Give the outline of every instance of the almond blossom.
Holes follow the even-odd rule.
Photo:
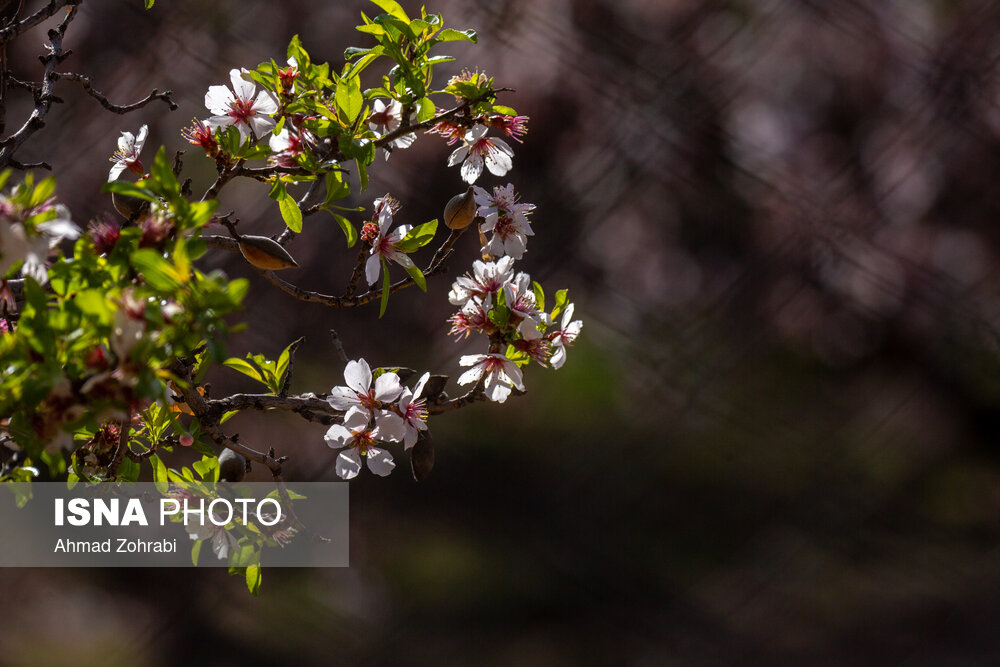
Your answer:
[[[366,277],[370,285],[374,284],[380,276],[382,260],[387,259],[394,261],[405,269],[411,269],[414,265],[412,259],[396,246],[412,229],[412,225],[401,225],[389,234],[389,228],[392,223],[393,209],[396,202],[388,194],[383,197],[375,200],[374,204],[377,216],[377,223],[373,222],[365,225],[362,232],[362,239],[369,242],[372,246],[370,256],[366,263],[365,270]]]
[[[398,405],[405,427],[405,434],[403,439],[404,449],[410,449],[417,442],[420,431],[427,430],[426,420],[428,415],[425,399],[420,396],[430,376],[430,372],[425,372],[418,381],[413,391],[407,388],[403,390]]]
[[[490,297],[503,288],[504,285],[512,279],[514,258],[506,256],[495,262],[484,262],[476,259],[473,264],[473,275],[460,276],[455,280],[449,293],[449,302],[454,305],[462,305],[472,298],[483,298]]]
[[[392,133],[400,127],[402,119],[402,104],[396,100],[391,100],[387,106],[380,98],[373,102],[373,111],[368,120],[369,129],[379,137]],[[394,149],[406,149],[416,140],[416,133],[410,132],[390,141],[388,146]],[[416,111],[411,113],[410,120],[413,121],[416,117]],[[389,151],[384,151],[385,159],[388,160]]]
[[[366,411],[356,408],[351,408],[345,417],[344,423],[331,426],[324,437],[328,446],[334,449],[342,449],[337,458],[335,469],[340,477],[347,480],[355,478],[362,468],[362,455],[367,462],[368,468],[376,475],[387,476],[395,466],[391,453],[373,445],[377,441],[386,439],[380,426],[370,427],[370,415]]]
[[[566,347],[571,346],[582,329],[582,320],[573,320],[574,304],[569,303],[563,311],[559,329],[548,336],[551,344],[554,349],[550,362],[551,366],[556,369],[560,368],[566,361]]]
[[[278,104],[268,91],[263,90],[254,97],[256,86],[251,82],[243,78],[243,72],[239,69],[231,69],[230,74],[232,90],[222,85],[211,85],[205,97],[205,105],[214,115],[204,122],[206,126],[213,128],[235,125],[244,141],[250,136],[258,139],[275,127],[275,121],[271,116],[278,111]]]
[[[492,305],[488,302],[484,302],[481,298],[473,297],[463,305],[462,309],[448,320],[451,325],[449,335],[454,335],[459,339],[466,337],[471,333],[475,331],[486,333],[497,330],[495,326],[487,317]]]
[[[488,353],[490,354],[465,355],[461,357],[459,362],[461,366],[472,366],[458,378],[458,384],[464,385],[480,381],[485,377],[484,386],[485,395],[491,400],[502,404],[510,396],[513,387],[523,392],[525,388],[522,381],[522,373],[515,363],[499,353]]]
[[[400,416],[380,408],[395,401],[403,391],[397,374],[393,372],[385,372],[373,381],[373,374],[367,361],[362,358],[349,362],[346,366],[344,373],[346,385],[332,388],[327,400],[334,409],[347,411],[353,409],[359,410],[370,416],[374,415],[376,424],[386,436],[387,440],[398,441],[403,438],[403,421]]]
[[[504,285],[503,289],[507,307],[510,309],[512,315],[531,323],[530,327],[548,323],[548,315],[538,308],[538,306],[529,274],[522,272],[516,276],[514,280]]]
[[[454,166],[462,162],[461,173],[462,178],[466,183],[473,184],[482,173],[484,162],[487,169],[496,176],[504,176],[512,167],[513,151],[507,143],[501,139],[487,137],[488,128],[483,125],[478,125],[466,133],[463,145],[456,149],[450,156],[448,160],[448,166]]]
[[[477,214],[486,218],[480,229],[484,233],[492,233],[490,240],[481,251],[494,256],[509,256],[517,260],[521,259],[526,249],[527,237],[534,235],[527,217],[535,208],[534,204],[520,202],[512,184],[494,187],[492,194],[477,186],[474,190],[475,198],[478,207]]]
[[[148,134],[148,126],[144,124],[141,127],[137,136],[127,131],[123,131],[118,141],[118,149],[110,159],[113,165],[109,172],[108,183],[116,180],[126,168],[141,177],[145,173],[139,156]]]

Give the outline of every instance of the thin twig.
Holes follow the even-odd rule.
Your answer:
[[[90,77],[81,74],[69,72],[54,72],[53,76],[57,79],[64,79],[80,83],[86,93],[98,101],[107,110],[117,114],[123,115],[142,108],[154,100],[160,99],[169,106],[170,110],[175,110],[179,107],[171,98],[172,91],[159,92],[155,87],[148,96],[132,104],[124,105],[117,105],[110,102],[105,95],[93,87]]]

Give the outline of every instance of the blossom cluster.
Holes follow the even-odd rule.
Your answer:
[[[566,348],[572,345],[582,328],[582,321],[573,319],[574,305],[565,303],[565,291],[557,293],[556,306],[548,313],[543,308],[543,289],[524,272],[515,272],[514,261],[521,259],[526,249],[527,237],[533,234],[527,216],[535,208],[533,204],[521,203],[512,185],[494,187],[492,193],[476,186],[477,214],[484,219],[480,229],[483,233],[492,232],[492,237],[482,249],[484,259],[474,261],[472,272],[456,279],[449,293],[449,301],[461,309],[450,318],[451,333],[462,339],[475,332],[487,335],[491,344],[487,354],[464,355],[459,365],[472,367],[458,379],[459,384],[482,383],[483,392],[491,400],[503,403],[514,390],[525,392],[521,368],[533,361],[544,367],[560,368],[566,360]],[[554,321],[561,315],[558,325]]]
[[[367,361],[362,358],[348,363],[344,373],[346,385],[332,388],[327,400],[334,409],[345,411],[343,423],[331,425],[325,436],[326,443],[333,449],[340,449],[335,468],[341,478],[352,479],[361,471],[363,457],[371,471],[380,476],[387,476],[395,466],[391,453],[376,444],[401,441],[408,450],[416,444],[420,431],[426,430],[426,403],[421,394],[430,374],[425,372],[413,389],[403,387],[396,372],[386,371],[375,377]]]

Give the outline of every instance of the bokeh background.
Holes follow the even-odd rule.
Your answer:
[[[438,47],[517,91],[502,100],[532,118],[509,179],[483,178],[480,185],[511,183],[538,208],[524,268],[551,291],[567,286],[585,327],[563,370],[527,373],[528,395],[501,406],[483,403],[432,421],[438,466],[423,484],[409,479],[405,457],[387,480],[364,473],[352,483],[351,569],[266,571],[260,599],[220,570],[49,570],[0,572],[4,613],[0,664],[168,665],[185,659],[214,664],[673,664],[920,665],[1000,663],[1000,328],[997,273],[1000,158],[1000,4],[987,0],[440,0],[429,7],[454,27],[478,29],[480,44]],[[65,43],[75,52],[63,67],[91,75],[114,102],[133,102],[154,87],[176,90],[177,113],[154,104],[125,118],[109,115],[67,81],[47,126],[18,157],[50,160],[77,221],[88,221],[112,210],[100,191],[119,130],[150,124],[150,147],[184,148],[178,130],[205,115],[203,92],[233,68],[281,58],[296,32],[315,59],[341,64],[343,47],[367,43],[353,28],[366,2],[162,0],[146,13],[138,0],[86,2]],[[230,353],[276,353],[303,334],[293,391],[325,391],[341,381],[342,366],[327,331],[334,327],[351,357],[456,375],[458,356],[484,350],[483,342],[447,339],[447,287],[477,254],[471,236],[427,293],[400,293],[381,322],[374,307],[340,312],[297,302],[272,288],[231,255],[209,255],[203,263],[252,280],[245,316],[251,327],[230,341]],[[362,204],[388,190],[403,201],[403,222],[430,220],[462,185],[441,138],[428,135],[378,168]],[[335,480],[322,428],[281,414],[243,415],[229,423],[246,441],[288,454],[288,478]],[[354,264],[333,219],[312,218],[290,248],[305,268],[284,275],[303,287],[337,294]],[[224,191],[223,208],[236,210],[244,230],[275,234],[282,224],[263,187],[249,182]],[[19,78],[38,78],[39,32],[11,47]],[[192,150],[185,162],[197,190],[210,184],[213,165]],[[214,395],[252,388],[225,368],[212,377]],[[10,126],[27,103],[11,100]]]

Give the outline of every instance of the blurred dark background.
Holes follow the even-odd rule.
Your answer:
[[[983,0],[499,0],[489,3],[442,0],[428,7],[453,27],[478,29],[481,44],[439,48],[518,91],[502,100],[532,119],[509,178],[483,177],[481,185],[512,183],[538,210],[523,267],[551,291],[568,286],[585,329],[562,371],[530,370],[527,396],[502,405],[482,404],[432,420],[438,465],[426,483],[411,481],[404,456],[387,480],[364,473],[352,483],[351,569],[265,571],[262,596],[252,600],[239,580],[217,570],[2,571],[4,620],[0,664],[167,665],[191,657],[206,663],[396,664],[879,665],[1000,664],[1000,374],[997,180],[1000,174],[1000,3]],[[78,222],[112,210],[100,191],[119,131],[150,123],[147,160],[158,145],[183,149],[179,129],[205,115],[203,92],[233,68],[283,56],[288,39],[297,32],[314,58],[341,66],[343,47],[367,43],[354,27],[366,3],[161,0],[147,13],[138,0],[85,3],[65,42],[75,53],[63,68],[88,74],[114,102],[133,102],[154,87],[176,90],[177,113],[155,105],[123,118],[108,114],[67,81],[58,90],[66,100],[19,159],[49,159]],[[375,307],[340,312],[297,302],[269,286],[232,255],[209,255],[203,263],[252,280],[245,316],[251,327],[231,340],[230,353],[276,353],[304,334],[293,391],[325,391],[342,380],[342,366],[326,331],[336,328],[350,357],[456,375],[458,356],[485,350],[481,340],[456,344],[446,337],[447,287],[477,254],[472,238],[464,238],[448,276],[431,279],[428,293],[399,293],[380,323]],[[462,185],[440,138],[428,135],[375,170],[364,205],[388,190],[402,200],[401,223],[429,220]],[[229,423],[246,441],[290,455],[288,478],[335,480],[322,428],[282,414],[242,415]],[[290,248],[305,268],[283,275],[304,287],[338,294],[355,261],[333,219],[316,217]],[[237,209],[242,228],[272,235],[282,224],[263,187],[250,182],[225,190],[222,207]],[[38,78],[38,32],[11,48],[20,79]],[[211,183],[210,161],[190,150],[185,165],[198,190]],[[213,395],[253,388],[225,368],[213,376]],[[12,100],[9,126],[25,110]]]

